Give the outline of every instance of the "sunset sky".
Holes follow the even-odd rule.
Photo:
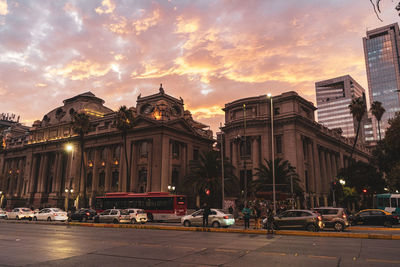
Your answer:
[[[274,95],[292,90],[315,103],[315,82],[321,80],[349,74],[367,90],[366,75],[362,41],[367,29],[371,29],[399,21],[394,2],[383,0],[381,6],[383,23],[376,18],[369,0],[239,0],[235,1],[177,0],[162,1],[138,0],[73,0],[69,1],[37,0],[24,1],[0,0],[0,113],[17,113],[26,125],[30,126],[34,120],[41,120],[46,113],[62,104],[63,99],[88,91],[105,100],[105,105],[115,110],[122,105],[135,106],[139,92],[143,96],[157,93],[161,82],[167,94],[184,99],[186,109],[191,110],[194,118],[208,125],[215,131],[223,118],[222,106],[238,98],[261,95],[270,92]]]

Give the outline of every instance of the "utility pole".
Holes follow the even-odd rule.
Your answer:
[[[222,171],[221,176],[222,194],[222,207],[220,208],[224,209],[224,145],[223,147],[224,139],[224,134],[222,130],[222,123],[220,123],[221,137],[221,173]]]
[[[246,165],[247,149],[247,145],[246,128],[246,104],[243,104],[244,123],[244,150],[243,148],[244,156],[244,194],[244,204],[247,205],[247,174]]]

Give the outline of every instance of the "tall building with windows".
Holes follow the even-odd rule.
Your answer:
[[[331,129],[341,129],[343,136],[350,138],[355,137],[357,129],[357,123],[350,112],[348,107],[352,100],[361,97],[366,101],[364,88],[360,85],[349,75],[338,77],[327,80],[321,81],[315,83],[316,90],[318,122]],[[360,140],[365,140],[365,132],[361,130],[359,136]],[[362,123],[362,129],[364,129],[364,120]]]
[[[399,27],[397,23],[382,27],[368,31],[363,39],[364,50],[367,74],[370,100],[371,102],[376,101],[381,102],[386,111],[381,120],[381,133],[383,138],[385,129],[388,127],[388,119],[394,117],[396,112],[400,111],[399,91],[400,87],[400,62],[399,58],[400,42]],[[373,124],[375,137],[377,140],[377,124],[375,118],[373,118],[374,122]]]

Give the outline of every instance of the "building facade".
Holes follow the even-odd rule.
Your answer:
[[[318,122],[330,129],[341,129],[343,137],[353,138],[356,134],[358,123],[353,117],[348,107],[353,99],[361,97],[364,101],[366,103],[365,91],[363,87],[356,82],[350,75],[343,76],[321,81],[315,83],[316,91]],[[365,127],[367,117],[366,115],[360,126],[361,128],[359,135],[359,140],[368,140],[371,138],[370,133],[363,130]]]
[[[335,179],[339,169],[348,166],[353,143],[353,140],[342,136],[339,131],[329,129],[315,121],[314,113],[316,109],[312,103],[302,98],[295,92],[287,92],[272,98],[273,121],[274,129],[273,133],[274,139],[274,158],[282,158],[289,161],[291,165],[295,167],[300,179],[300,185],[305,193],[304,206],[311,207],[332,204],[328,203],[331,182]],[[252,179],[257,179],[256,173],[259,165],[272,158],[271,127],[271,99],[264,95],[263,96],[251,97],[237,100],[225,105],[225,124],[222,130],[224,134],[224,153],[236,169],[236,176],[242,178],[247,177],[248,184]],[[354,159],[367,162],[370,158],[370,151],[361,145],[357,145],[353,157]],[[241,141],[246,135],[246,146],[243,141],[237,142],[239,136]]]
[[[47,113],[42,120],[38,121],[24,134],[10,133],[6,140],[6,147],[0,151],[0,188],[2,192],[1,205],[9,207],[27,205],[35,207],[54,206],[62,207],[74,205],[78,206],[83,194],[83,179],[86,177],[86,194],[91,206],[95,197],[108,192],[168,192],[168,185],[174,185],[177,193],[184,193],[183,178],[188,171],[189,161],[195,159],[201,151],[210,150],[214,142],[212,131],[205,129],[209,126],[193,120],[190,111],[184,109],[184,101],[165,94],[164,89],[160,86],[159,93],[144,97],[139,96],[135,107],[128,108],[134,117],[134,126],[127,134],[127,151],[130,168],[130,181],[127,180],[122,133],[113,125],[117,113],[103,105],[104,101],[89,92],[65,100],[63,105]],[[86,167],[86,175],[81,170],[79,138],[72,129],[71,123],[73,112],[84,113],[90,116],[90,120],[93,126],[90,132],[85,135],[84,160]]]
[[[381,122],[381,134],[383,139],[385,130],[388,126],[388,120],[394,117],[396,112],[400,111],[400,53],[400,38],[399,27],[397,23],[382,27],[368,31],[363,39],[364,52],[366,65],[370,102],[377,101],[381,102],[386,111],[383,116]],[[375,118],[373,118],[374,123],[373,123],[375,139],[377,141],[377,124]]]

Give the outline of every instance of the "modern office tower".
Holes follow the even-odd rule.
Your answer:
[[[357,129],[357,123],[350,112],[349,107],[348,107],[352,100],[361,96],[365,100],[365,89],[360,85],[349,75],[338,77],[318,82],[315,82],[316,90],[318,122],[331,129],[341,129],[344,137],[355,137]],[[359,135],[359,140],[365,140],[363,126],[361,127]]]
[[[396,112],[400,111],[399,91],[400,87],[399,54],[400,37],[399,32],[399,27],[397,23],[382,27],[368,31],[363,39],[364,50],[367,74],[369,91],[370,102],[377,101],[381,102],[386,111],[383,116],[381,122],[381,133],[383,139],[385,130],[388,126],[388,119],[394,117]],[[377,133],[376,120],[373,118],[374,133],[376,140],[378,135]]]

